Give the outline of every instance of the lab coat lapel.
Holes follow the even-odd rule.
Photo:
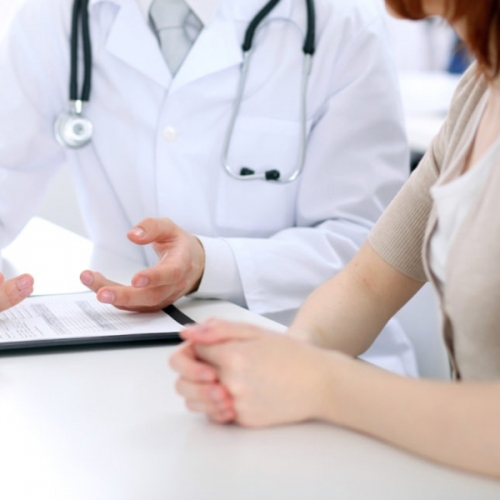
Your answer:
[[[234,22],[217,18],[208,26],[202,30],[195,43],[191,49],[184,63],[173,80],[170,92],[175,92],[177,89],[205,76],[242,63],[242,53],[240,41],[238,39]]]
[[[262,0],[233,0],[223,2],[212,23],[202,31],[173,81],[170,92],[174,92],[181,87],[203,77],[242,63],[243,57],[242,51],[243,37],[237,33],[235,20],[249,23],[263,6]],[[289,18],[295,0],[282,1],[273,10],[267,19],[278,18]]]
[[[155,35],[145,22],[139,7],[135,1],[117,1],[119,10],[108,37],[106,48],[111,54],[150,78],[164,88],[168,88],[172,79],[171,75],[164,60]]]

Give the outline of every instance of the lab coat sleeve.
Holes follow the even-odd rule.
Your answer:
[[[48,80],[57,77],[57,73],[52,68],[54,61],[61,57],[60,50],[53,52],[54,44],[52,40],[40,39],[39,25],[44,23],[44,2],[30,2],[15,17],[7,33],[0,41],[0,193],[0,247],[7,245],[20,231],[32,215],[36,213],[43,199],[47,184],[52,176],[63,163],[64,156],[54,137],[52,126],[53,121],[46,118],[53,115],[54,104],[53,93],[48,91]]]
[[[287,228],[266,239],[228,238],[237,263],[247,305],[251,310],[264,314],[296,309],[313,289],[340,271],[349,261],[364,242],[371,228],[409,175],[409,158],[396,75],[385,34],[382,20],[378,19],[365,26],[361,32],[338,47],[337,56],[328,37],[323,37],[315,57],[311,81],[321,85],[328,79],[329,93],[319,112],[309,137],[306,165],[301,178],[296,203],[295,227]],[[314,76],[325,67],[332,66],[331,75]],[[311,83],[309,99],[313,100],[318,89]],[[332,65],[331,58],[337,61]]]
[[[245,297],[237,263],[231,247],[224,238],[212,238],[197,236],[202,244],[205,254],[205,267],[202,279],[198,290],[192,294],[193,297],[202,299],[215,297],[246,307]]]

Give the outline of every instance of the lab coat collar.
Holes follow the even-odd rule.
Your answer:
[[[171,82],[172,78],[159,47],[157,39],[147,23],[143,21],[139,6],[135,0],[90,0],[89,5],[91,12],[95,5],[102,3],[114,3],[119,9],[112,25],[106,41],[106,50],[120,60],[144,74],[163,87],[168,88]]]
[[[112,3],[118,6],[119,10],[109,33],[105,48],[116,57],[141,72],[166,89],[172,92],[189,83],[205,76],[242,63],[241,39],[239,39],[234,19],[249,22],[262,7],[261,1],[217,0],[221,3],[211,23],[202,30],[181,68],[173,80],[154,33],[144,21],[137,0],[89,0],[90,9],[101,3]],[[270,14],[269,18],[289,17],[295,0],[282,0]]]
[[[194,12],[202,22],[204,26],[208,26],[214,18],[216,12],[220,6],[221,0],[186,0],[187,3]]]
[[[261,0],[219,0],[220,5],[212,22],[203,29],[172,83],[170,93],[189,83],[210,74],[242,63],[243,57],[241,46],[243,41],[237,31],[235,20],[249,23],[255,16],[264,4]],[[289,18],[294,4],[296,0],[282,0],[273,10],[268,18]],[[200,3],[206,0],[196,0]]]
[[[172,82],[170,93],[189,83],[205,76],[242,63],[242,53],[234,22],[223,20],[217,17],[208,27],[201,31],[194,45],[188,54],[186,59]]]
[[[252,1],[247,0],[243,1],[233,1],[234,5],[234,17],[236,20],[250,22],[263,7],[267,2],[263,0]],[[273,9],[263,22],[270,19],[279,18],[290,19],[291,14],[296,1],[297,0],[281,0]]]

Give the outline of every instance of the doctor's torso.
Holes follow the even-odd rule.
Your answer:
[[[259,0],[222,0],[213,20],[201,32],[174,80],[163,58],[158,42],[136,0],[91,0],[89,5],[93,56],[92,94],[85,113],[95,126],[92,144],[79,151],[64,151],[76,177],[80,200],[87,209],[86,219],[95,230],[94,239],[111,242],[112,233],[123,232],[146,216],[167,216],[188,231],[209,236],[265,237],[297,224],[296,201],[307,172],[295,183],[284,185],[262,182],[244,182],[232,179],[224,172],[221,159],[223,146],[238,86],[242,58],[241,45],[248,23],[263,5]],[[286,177],[297,168],[300,154],[300,90],[303,60],[302,48],[306,27],[306,8],[303,0],[282,0],[265,21],[257,33],[244,97],[233,135],[228,161],[236,171],[245,166],[259,171],[276,168]],[[308,93],[308,132],[312,134],[316,124],[327,111],[329,97],[343,86],[336,73],[337,63],[349,55],[342,38],[348,37],[365,22],[354,7],[356,1],[317,0],[317,47]],[[48,0],[32,10],[37,19],[34,39],[44,40],[44,46],[37,49],[44,75],[31,93],[44,95],[44,112],[53,122],[68,102],[70,13],[72,1]],[[105,216],[114,223],[110,234],[98,228]]]

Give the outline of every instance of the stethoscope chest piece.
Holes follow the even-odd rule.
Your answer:
[[[60,114],[55,124],[55,135],[57,140],[62,146],[74,149],[82,148],[91,141],[93,133],[93,126],[90,120],[82,116],[81,114],[71,110]]]

